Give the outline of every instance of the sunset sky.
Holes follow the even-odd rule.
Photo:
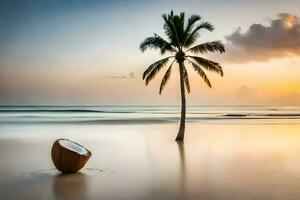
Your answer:
[[[176,12],[184,11],[186,15],[199,14],[203,19],[212,23],[215,27],[214,32],[202,31],[198,43],[216,40],[221,40],[225,43],[226,53],[221,55],[211,53],[203,55],[222,64],[225,74],[223,78],[211,73],[207,73],[212,81],[213,88],[209,90],[199,76],[189,70],[192,92],[188,96],[188,105],[300,105],[300,0],[294,0],[232,0],[206,1],[202,0],[168,1],[125,1],[37,0],[1,0],[0,15],[0,105],[31,104],[89,105],[93,104],[146,105],[156,104],[167,105],[175,105],[180,103],[179,85],[177,71],[172,76],[162,95],[158,94],[159,86],[163,72],[146,88],[141,76],[144,70],[153,62],[160,58],[159,52],[152,51],[140,52],[139,45],[144,39],[155,32],[163,36],[163,22],[161,15],[173,9]]]

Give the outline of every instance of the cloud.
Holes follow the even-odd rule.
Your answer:
[[[236,89],[235,92],[237,98],[241,100],[250,99],[259,99],[259,97],[262,97],[266,95],[268,96],[267,91],[265,89],[261,88],[256,88],[250,87],[246,85],[242,85],[242,86]]]
[[[243,85],[235,89],[235,96],[234,94],[235,101],[233,102],[238,102],[239,104],[252,105],[300,105],[300,93],[298,92],[290,92],[282,94],[277,94],[272,92],[265,88],[256,88],[245,85]]]
[[[248,98],[253,96],[257,94],[258,92],[257,90],[251,87],[244,85],[243,84],[240,88],[236,89],[236,97],[239,98]]]
[[[119,79],[123,79],[132,78],[132,79],[136,78],[135,73],[133,72],[131,72],[127,75],[119,75],[115,76],[117,75],[111,76],[108,77],[110,78]]]
[[[225,56],[226,61],[233,62],[237,62],[262,61],[266,61],[275,58],[279,58],[291,56],[300,56],[300,19],[298,16],[288,13],[280,13],[278,19],[271,20],[270,24],[266,26],[261,24],[255,24],[251,25],[247,31],[243,33],[240,27],[234,32],[226,37],[227,41],[228,41],[226,46],[227,52]]]

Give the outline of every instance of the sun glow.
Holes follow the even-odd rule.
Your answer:
[[[293,27],[293,23],[291,22],[286,22],[286,24],[285,24],[287,28],[292,28]]]
[[[283,24],[287,29],[288,27],[288,29],[293,27],[295,25],[296,21],[296,17],[293,15],[289,14],[285,14],[283,18]]]

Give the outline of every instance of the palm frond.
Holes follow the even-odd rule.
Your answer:
[[[189,60],[188,60],[191,64],[194,69],[198,74],[199,75],[200,75],[206,84],[211,88],[211,84],[208,78],[205,73],[198,64],[195,63]]]
[[[152,79],[153,81],[153,79],[160,70],[166,65],[168,61],[166,61],[164,62],[159,64],[154,67],[150,73],[148,73],[147,77],[145,79],[145,85],[147,86]]]
[[[171,11],[171,13],[169,15],[165,14],[162,15],[163,19],[164,19],[165,23],[163,27],[164,30],[166,35],[168,36],[171,41],[171,43],[179,49],[180,47],[178,35],[175,24],[174,25],[173,17],[174,19],[173,11]]]
[[[224,74],[223,70],[220,64],[215,62],[201,57],[195,56],[186,56],[189,57],[196,61],[197,64],[203,66],[206,70],[215,72],[221,75],[222,77]]]
[[[149,66],[144,72],[143,75],[143,81],[153,70],[153,69],[162,67],[164,65],[168,62],[171,57],[175,57],[174,56],[170,56],[168,57],[167,57],[157,61]]]
[[[214,30],[214,26],[210,23],[208,22],[204,22],[202,23],[198,26],[197,27],[195,30],[198,29],[196,30],[205,29],[209,31],[213,31]]]
[[[159,94],[161,94],[163,89],[164,89],[170,77],[171,73],[172,66],[175,60],[176,59],[174,59],[167,71],[164,76],[161,83],[160,87]]]
[[[223,53],[225,52],[225,48],[223,43],[220,41],[215,41],[211,42],[206,42],[199,45],[197,45],[187,50],[188,51],[192,52],[193,53],[207,53],[208,51],[211,52],[220,51],[218,52]]]
[[[180,14],[181,15],[176,15],[174,16],[172,21],[173,21],[176,31],[177,35],[177,37],[180,47],[183,43],[185,38],[184,37],[184,31],[185,15],[182,11]]]
[[[183,67],[184,79],[184,81],[185,87],[188,93],[190,93],[190,85],[189,80],[188,73],[185,67]]]
[[[145,49],[151,48],[158,49],[162,52],[160,53],[163,54],[167,51],[172,52],[176,52],[176,51],[169,42],[168,42],[160,36],[157,34],[155,32],[153,37],[149,37],[144,40],[140,45],[140,50],[143,52],[147,50]]]
[[[180,14],[180,28],[183,34],[184,31],[185,19],[185,14],[186,13],[182,12]]]
[[[198,15],[191,15],[191,16],[188,20],[187,25],[185,29],[185,34],[188,35],[186,34],[190,33],[191,29],[192,29],[194,24],[202,18]]]
[[[194,43],[199,36],[199,35],[198,31],[202,29],[205,29],[209,31],[213,31],[214,30],[214,26],[208,22],[204,22],[202,23],[195,28],[187,38],[184,44],[185,47],[189,47],[190,45]]]

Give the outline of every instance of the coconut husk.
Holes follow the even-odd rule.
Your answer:
[[[59,139],[54,142],[54,143],[52,147],[51,154],[52,160],[56,168],[60,171],[64,173],[73,173],[78,171],[82,168],[83,168],[86,163],[92,155],[90,151],[83,146],[70,140],[66,139]],[[61,143],[70,143],[70,146],[75,145],[76,147],[84,149],[84,153],[80,152],[68,147]]]

